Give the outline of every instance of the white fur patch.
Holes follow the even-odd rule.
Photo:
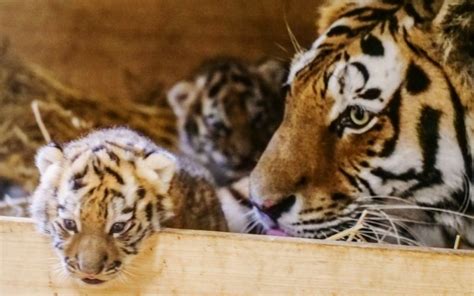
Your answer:
[[[336,64],[333,74],[329,80],[328,85],[328,92],[334,99],[334,103],[331,109],[329,119],[331,121],[336,119],[348,106],[357,105],[368,111],[376,114],[385,108],[391,98],[403,80],[406,63],[402,58],[398,48],[394,41],[382,41],[385,52],[383,56],[374,57],[363,54],[352,57],[346,62],[342,61]],[[368,79],[364,87],[365,90],[373,88],[378,88],[381,92],[379,98],[372,100],[368,100],[358,97],[356,92],[363,84],[363,77],[361,73],[357,68],[353,66],[353,63],[359,63],[366,67],[369,75]]]
[[[231,232],[243,232],[249,225],[250,221],[249,217],[251,209],[241,205],[239,203],[233,196],[227,187],[221,187],[217,192],[218,197],[227,222],[228,227]],[[246,177],[230,185],[233,189],[239,192],[242,196],[249,197],[249,179],[250,178]]]
[[[167,99],[169,104],[177,115],[178,116],[183,116],[196,97],[196,93],[197,89],[193,83],[185,81],[180,81],[173,86],[167,93]]]
[[[318,38],[314,41],[310,49],[304,52],[296,54],[291,63],[289,73],[287,80],[287,84],[291,84],[298,72],[299,72],[310,64],[317,56],[319,52],[319,46],[324,43],[327,39],[327,32],[329,32],[331,28],[344,24],[348,21],[344,19],[340,19],[335,22]]]
[[[61,150],[59,148],[50,146],[46,146],[42,148],[41,148],[37,154],[36,157],[36,165],[38,168],[41,174],[45,174],[47,170],[51,165],[56,164],[56,165],[60,164],[63,159],[63,154]]]
[[[148,179],[152,183],[157,185],[157,189],[159,193],[164,194],[168,191],[171,181],[175,173],[177,164],[176,163],[176,158],[171,154],[165,151],[160,151],[154,153],[150,155],[145,159],[141,159],[137,161],[137,168],[140,168],[138,172],[143,177]]]
[[[291,84],[299,71],[303,69],[309,64],[316,58],[318,52],[318,48],[312,48],[306,51],[307,52],[297,54],[294,58],[292,64],[291,63],[289,74],[287,80],[287,84]]]

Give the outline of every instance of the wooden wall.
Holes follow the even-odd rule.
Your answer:
[[[28,219],[0,218],[0,295],[109,296],[124,295],[345,295],[474,295],[474,252],[457,250],[435,249],[326,241],[305,239],[186,230],[168,229],[150,237],[145,243],[140,254],[135,257],[127,273],[129,278],[123,282],[118,281],[104,288],[75,284],[61,270],[59,262],[48,237],[39,234]]]
[[[286,59],[292,56],[293,50],[285,25],[285,17],[302,45],[309,45],[315,36],[314,24],[318,4],[322,0],[260,0],[256,1],[242,0],[106,0],[100,1],[90,0],[74,1],[50,0],[34,1],[1,0],[0,5],[0,37],[9,41],[11,50],[26,61],[36,63],[52,72],[61,81],[87,93],[123,98],[143,96],[157,88],[167,87],[176,80],[182,78],[204,58],[222,54],[239,56],[253,61],[264,55]]]

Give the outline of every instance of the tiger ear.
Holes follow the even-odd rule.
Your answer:
[[[438,17],[451,1],[449,0],[433,0],[428,2],[421,0],[412,0],[407,2],[405,5],[405,10],[407,10],[407,13],[413,16],[417,25],[422,26],[431,26],[435,18]]]
[[[465,86],[470,90],[474,85],[474,57],[473,59],[474,45],[473,39],[474,33],[474,15],[473,11],[474,7],[472,0],[463,0],[453,1],[445,0],[436,12],[436,16],[432,21],[432,30],[435,34],[435,39],[438,46],[443,58],[442,62],[456,73],[456,75]]]
[[[321,5],[318,11],[318,16],[317,27],[319,35],[322,35],[326,29],[343,15],[348,12],[358,8],[368,7],[372,5],[375,7],[383,7],[387,9],[397,7],[402,7],[411,15],[415,16],[415,22],[420,26],[429,25],[433,19],[435,19],[442,10],[442,8],[452,2],[451,0],[434,0],[430,1],[422,0],[386,1],[386,4],[379,0],[346,0],[330,1],[326,0],[324,4]],[[467,3],[471,0],[461,0]]]
[[[280,90],[286,78],[287,72],[287,65],[284,63],[273,59],[269,59],[260,63],[257,67],[257,71],[261,76],[265,80],[269,86],[274,86],[279,88]]]
[[[159,193],[163,194],[168,192],[172,180],[175,174],[177,166],[177,161],[175,157],[171,154],[163,150],[164,151],[155,151],[148,155],[142,160],[138,164],[141,168],[141,172],[144,178],[148,179],[151,183],[156,185]]]
[[[52,165],[61,163],[64,157],[63,152],[60,146],[55,143],[51,143],[39,149],[37,153],[35,161],[36,165],[39,170],[41,175],[44,175],[48,169]]]
[[[195,91],[196,86],[192,83],[187,81],[181,81],[176,84],[168,91],[167,95],[167,99],[169,104],[173,110],[176,115],[179,116],[183,115],[184,113],[189,107],[192,101]]]
[[[359,2],[352,0],[340,0],[336,1],[326,0],[318,9],[316,26],[318,35],[322,35],[330,25],[334,22],[345,13],[362,5],[357,3]]]

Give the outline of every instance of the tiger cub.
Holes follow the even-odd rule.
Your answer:
[[[227,185],[249,174],[282,119],[284,104],[283,82],[286,75],[286,65],[276,60],[267,60],[258,64],[247,65],[233,58],[220,58],[204,62],[190,79],[176,83],[167,94],[168,101],[177,117],[180,145],[181,150],[204,165],[210,170],[219,186]]]
[[[148,139],[126,128],[115,128],[96,131],[81,139],[62,145],[49,145],[40,149],[36,158],[36,163],[41,175],[40,183],[33,195],[32,208],[32,215],[39,229],[51,236],[55,249],[62,260],[62,264],[71,277],[88,284],[100,284],[113,279],[123,272],[134,255],[141,251],[142,243],[153,233],[165,227],[226,231],[227,226],[214,189],[211,177],[205,169],[184,158],[178,157],[158,147]]]

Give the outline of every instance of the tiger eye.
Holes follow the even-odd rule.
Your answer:
[[[64,219],[63,224],[64,222],[64,226],[67,230],[72,231],[76,231],[77,229],[75,221],[71,219]]]
[[[124,222],[117,222],[113,224],[110,231],[113,235],[113,233],[118,233],[122,232],[125,228],[126,223]]]
[[[353,107],[351,107],[349,115],[351,120],[354,125],[361,127],[367,124],[370,120],[370,113],[361,108],[356,106]]]

